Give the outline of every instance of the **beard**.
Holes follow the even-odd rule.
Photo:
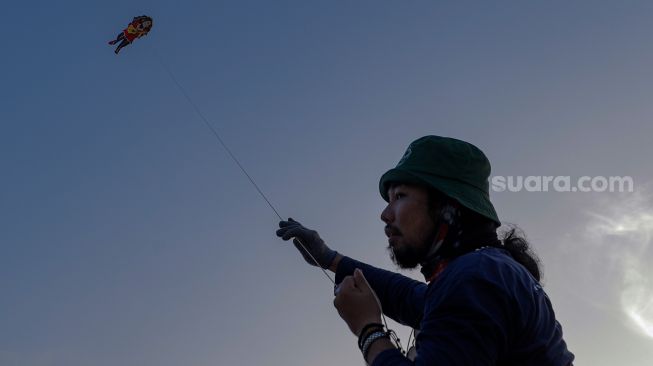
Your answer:
[[[420,264],[425,261],[435,237],[435,233],[429,233],[424,240],[420,240],[418,245],[408,245],[405,243],[402,245],[388,246],[389,255],[391,259],[396,265],[402,269],[414,269]]]
[[[423,261],[427,254],[429,249],[427,246],[413,247],[405,246],[397,247],[393,247],[389,245],[387,249],[388,249],[391,260],[399,267],[403,269],[414,269]]]
[[[386,233],[390,235],[396,235],[403,239],[401,244],[389,244],[387,248],[389,252],[390,259],[401,269],[413,269],[425,261],[434,242],[437,236],[437,230],[435,226],[426,230],[416,237],[408,238],[398,228],[393,225],[387,224],[385,228]]]

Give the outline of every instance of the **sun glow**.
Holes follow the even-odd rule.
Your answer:
[[[646,336],[653,338],[653,282],[650,278],[653,273],[647,260],[653,256],[651,242],[653,235],[653,210],[649,206],[650,199],[644,199],[640,194],[627,201],[622,201],[617,205],[612,204],[601,214],[591,213],[595,220],[587,228],[587,234],[596,243],[601,245],[604,252],[612,261],[621,276],[620,293],[620,305],[630,324]]]
[[[653,322],[646,318],[640,313],[634,309],[627,309],[626,312],[632,321],[648,336],[653,338]],[[650,308],[651,301],[646,307]]]

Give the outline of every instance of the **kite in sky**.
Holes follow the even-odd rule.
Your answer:
[[[151,17],[145,15],[141,15],[133,18],[132,22],[120,33],[118,35],[116,39],[109,42],[107,42],[111,45],[113,45],[121,41],[121,42],[114,51],[117,55],[121,49],[126,46],[132,43],[136,39],[147,35],[151,29],[153,24],[153,21]]]

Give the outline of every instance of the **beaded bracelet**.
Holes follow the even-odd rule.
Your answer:
[[[378,328],[382,331],[384,329],[384,325],[380,323],[369,323],[360,331],[358,339],[358,343],[359,349],[363,350],[362,349],[362,346],[365,339],[367,335],[370,331],[377,330],[373,328]]]
[[[367,360],[368,352],[369,354],[370,346],[377,340],[383,338],[389,338],[388,332],[376,331],[366,337],[361,350],[363,354],[364,360]]]

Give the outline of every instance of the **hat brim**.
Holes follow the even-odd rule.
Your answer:
[[[456,200],[462,205],[494,221],[498,226],[502,225],[487,193],[478,188],[460,181],[452,180],[453,179],[413,171],[409,172],[400,168],[393,168],[386,172],[381,178],[379,184],[380,194],[386,202],[389,201],[388,190],[389,186],[393,183],[404,183],[421,185],[431,187]]]

